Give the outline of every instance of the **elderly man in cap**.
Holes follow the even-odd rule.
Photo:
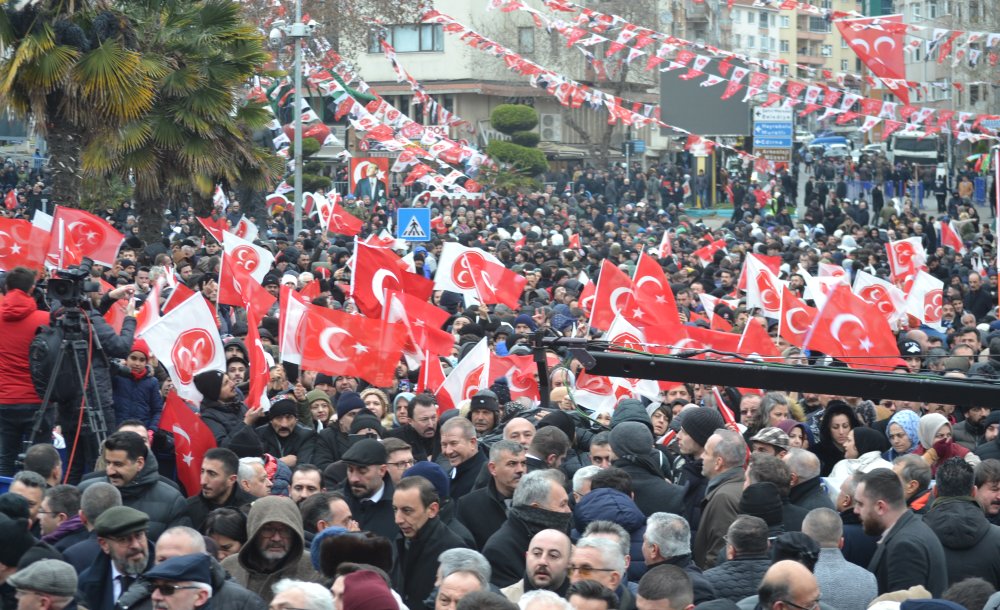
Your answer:
[[[763,453],[780,458],[784,457],[790,446],[789,436],[782,429],[775,427],[765,427],[760,430],[750,439],[752,452],[757,453]]]
[[[353,420],[356,415],[366,408],[359,395],[354,392],[344,392],[338,396],[336,403],[337,420],[335,424],[323,430],[316,436],[313,463],[321,469],[338,460],[351,448],[350,431]]]
[[[342,460],[347,466],[347,479],[344,485],[343,492],[351,511],[361,530],[372,532],[392,540],[399,533],[395,523],[392,502],[394,489],[391,478],[388,473],[386,452],[382,443],[374,439],[365,438],[356,442],[344,455]]]
[[[471,398],[469,410],[467,417],[472,423],[475,429],[476,436],[481,438],[489,434],[495,429],[499,422],[500,415],[498,398],[496,394],[489,390],[481,390]]]
[[[204,554],[192,554],[175,557],[162,562],[145,574],[145,578],[151,582],[153,606],[154,610],[192,610],[208,606],[209,599],[213,597],[210,570],[210,558]]]
[[[8,578],[7,583],[17,590],[18,610],[61,610],[68,607],[73,602],[78,580],[76,572],[70,564],[55,559],[44,559],[31,564]]]
[[[117,600],[144,571],[153,564],[153,544],[146,538],[149,519],[145,513],[126,506],[117,506],[105,510],[94,524],[102,554],[95,563],[80,574],[78,587],[83,601],[88,608],[112,608]]]
[[[304,426],[298,425],[298,405],[293,399],[281,399],[272,404],[268,413],[269,422],[255,428],[255,431],[263,446],[264,452],[275,456],[291,468],[300,463],[311,463],[313,458],[316,435],[312,430]]]
[[[234,580],[266,601],[271,601],[273,584],[284,578],[291,578],[319,583],[321,576],[313,569],[309,552],[305,550],[302,517],[298,507],[289,497],[269,496],[256,500],[252,505],[247,518],[247,541],[236,555],[230,555],[223,560],[222,565],[232,576]]]

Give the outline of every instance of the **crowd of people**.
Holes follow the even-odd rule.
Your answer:
[[[281,363],[278,305],[260,323],[261,342],[277,363],[270,371],[268,413],[246,407],[251,372],[245,311],[218,303],[221,246],[201,231],[193,210],[175,210],[164,218],[163,241],[143,242],[128,206],[105,213],[127,236],[115,264],[91,270],[112,288],[91,295],[83,308],[102,347],[92,363],[99,406],[111,432],[100,444],[81,428],[78,404],[63,404],[41,415],[45,438],[33,438],[42,400],[31,381],[29,347],[37,329],[51,322],[43,278],[23,267],[4,274],[0,326],[0,475],[13,478],[0,510],[0,608],[85,608],[369,610],[482,608],[667,610],[722,609],[1000,608],[1000,411],[984,404],[942,404],[806,392],[720,387],[737,420],[728,424],[711,386],[663,382],[658,397],[622,396],[611,413],[594,413],[577,401],[582,364],[566,351],[551,350],[546,399],[512,398],[509,382],[501,376],[453,409],[441,409],[434,389],[401,359],[390,386]],[[1000,376],[995,237],[970,200],[957,192],[933,216],[920,200],[878,198],[878,186],[847,199],[841,180],[881,164],[865,157],[855,166],[817,161],[767,178],[741,170],[725,174],[719,190],[737,203],[731,217],[710,228],[687,210],[708,203],[708,180],[683,163],[553,172],[547,187],[532,194],[430,200],[439,221],[432,242],[412,248],[414,271],[433,279],[445,241],[487,250],[528,281],[517,309],[501,305],[465,307],[461,294],[436,291],[431,301],[446,312],[455,348],[441,359],[445,372],[457,366],[484,337],[496,355],[527,355],[533,335],[601,338],[603,329],[591,328],[582,292],[606,260],[632,274],[640,251],[656,248],[684,324],[708,326],[701,294],[732,299],[714,310],[738,333],[748,324],[763,324],[789,364],[820,364],[779,336],[775,325],[741,302],[738,281],[747,252],[782,257],[781,275],[800,298],[805,287],[799,268],[814,274],[823,262],[888,278],[887,241],[919,235],[928,254],[928,271],[947,285],[941,329],[911,325],[898,330],[898,349],[909,373],[981,382]],[[159,422],[173,382],[134,328],[138,309],[168,273],[213,304],[225,349],[226,369],[200,371],[193,380],[204,400],[192,406],[217,441],[201,458],[200,487],[187,490],[178,482],[172,436]],[[251,217],[276,263],[260,284],[270,293],[319,285],[311,305],[358,313],[350,291],[351,238],[323,234],[311,219],[302,235],[292,235],[289,211]],[[390,225],[398,191],[383,200],[346,201],[365,221],[364,237]],[[941,217],[964,220],[965,255],[940,245]],[[212,214],[236,227],[244,213],[234,200]],[[103,317],[120,299],[128,303],[120,330]],[[695,251],[720,239],[726,245],[703,261]],[[972,168],[962,168],[952,180],[964,183]],[[671,253],[659,248],[669,230]]]

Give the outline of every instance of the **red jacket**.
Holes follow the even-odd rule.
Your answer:
[[[15,289],[7,293],[0,305],[0,381],[0,405],[9,404],[37,404],[42,401],[33,387],[29,367],[29,346],[35,336],[37,327],[49,325],[49,316],[48,312],[38,310],[36,303],[31,297],[21,290]]]

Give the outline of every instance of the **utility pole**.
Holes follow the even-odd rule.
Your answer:
[[[303,214],[302,157],[302,59],[302,43],[306,35],[306,28],[302,21],[302,13],[301,0],[295,0],[295,22],[291,25],[289,36],[293,39],[294,49],[294,169],[294,231],[293,242],[302,230]]]

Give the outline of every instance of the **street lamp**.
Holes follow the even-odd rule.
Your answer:
[[[292,24],[286,25],[280,22],[276,22],[270,36],[272,41],[280,40],[282,34],[292,39],[294,46],[293,76],[294,96],[294,131],[293,152],[294,174],[294,201],[293,205],[294,219],[293,231],[296,237],[302,230],[303,191],[302,182],[302,50],[303,39],[309,36],[311,30],[316,26],[312,23],[308,26],[302,22],[302,13],[301,0],[295,0],[295,20]]]

